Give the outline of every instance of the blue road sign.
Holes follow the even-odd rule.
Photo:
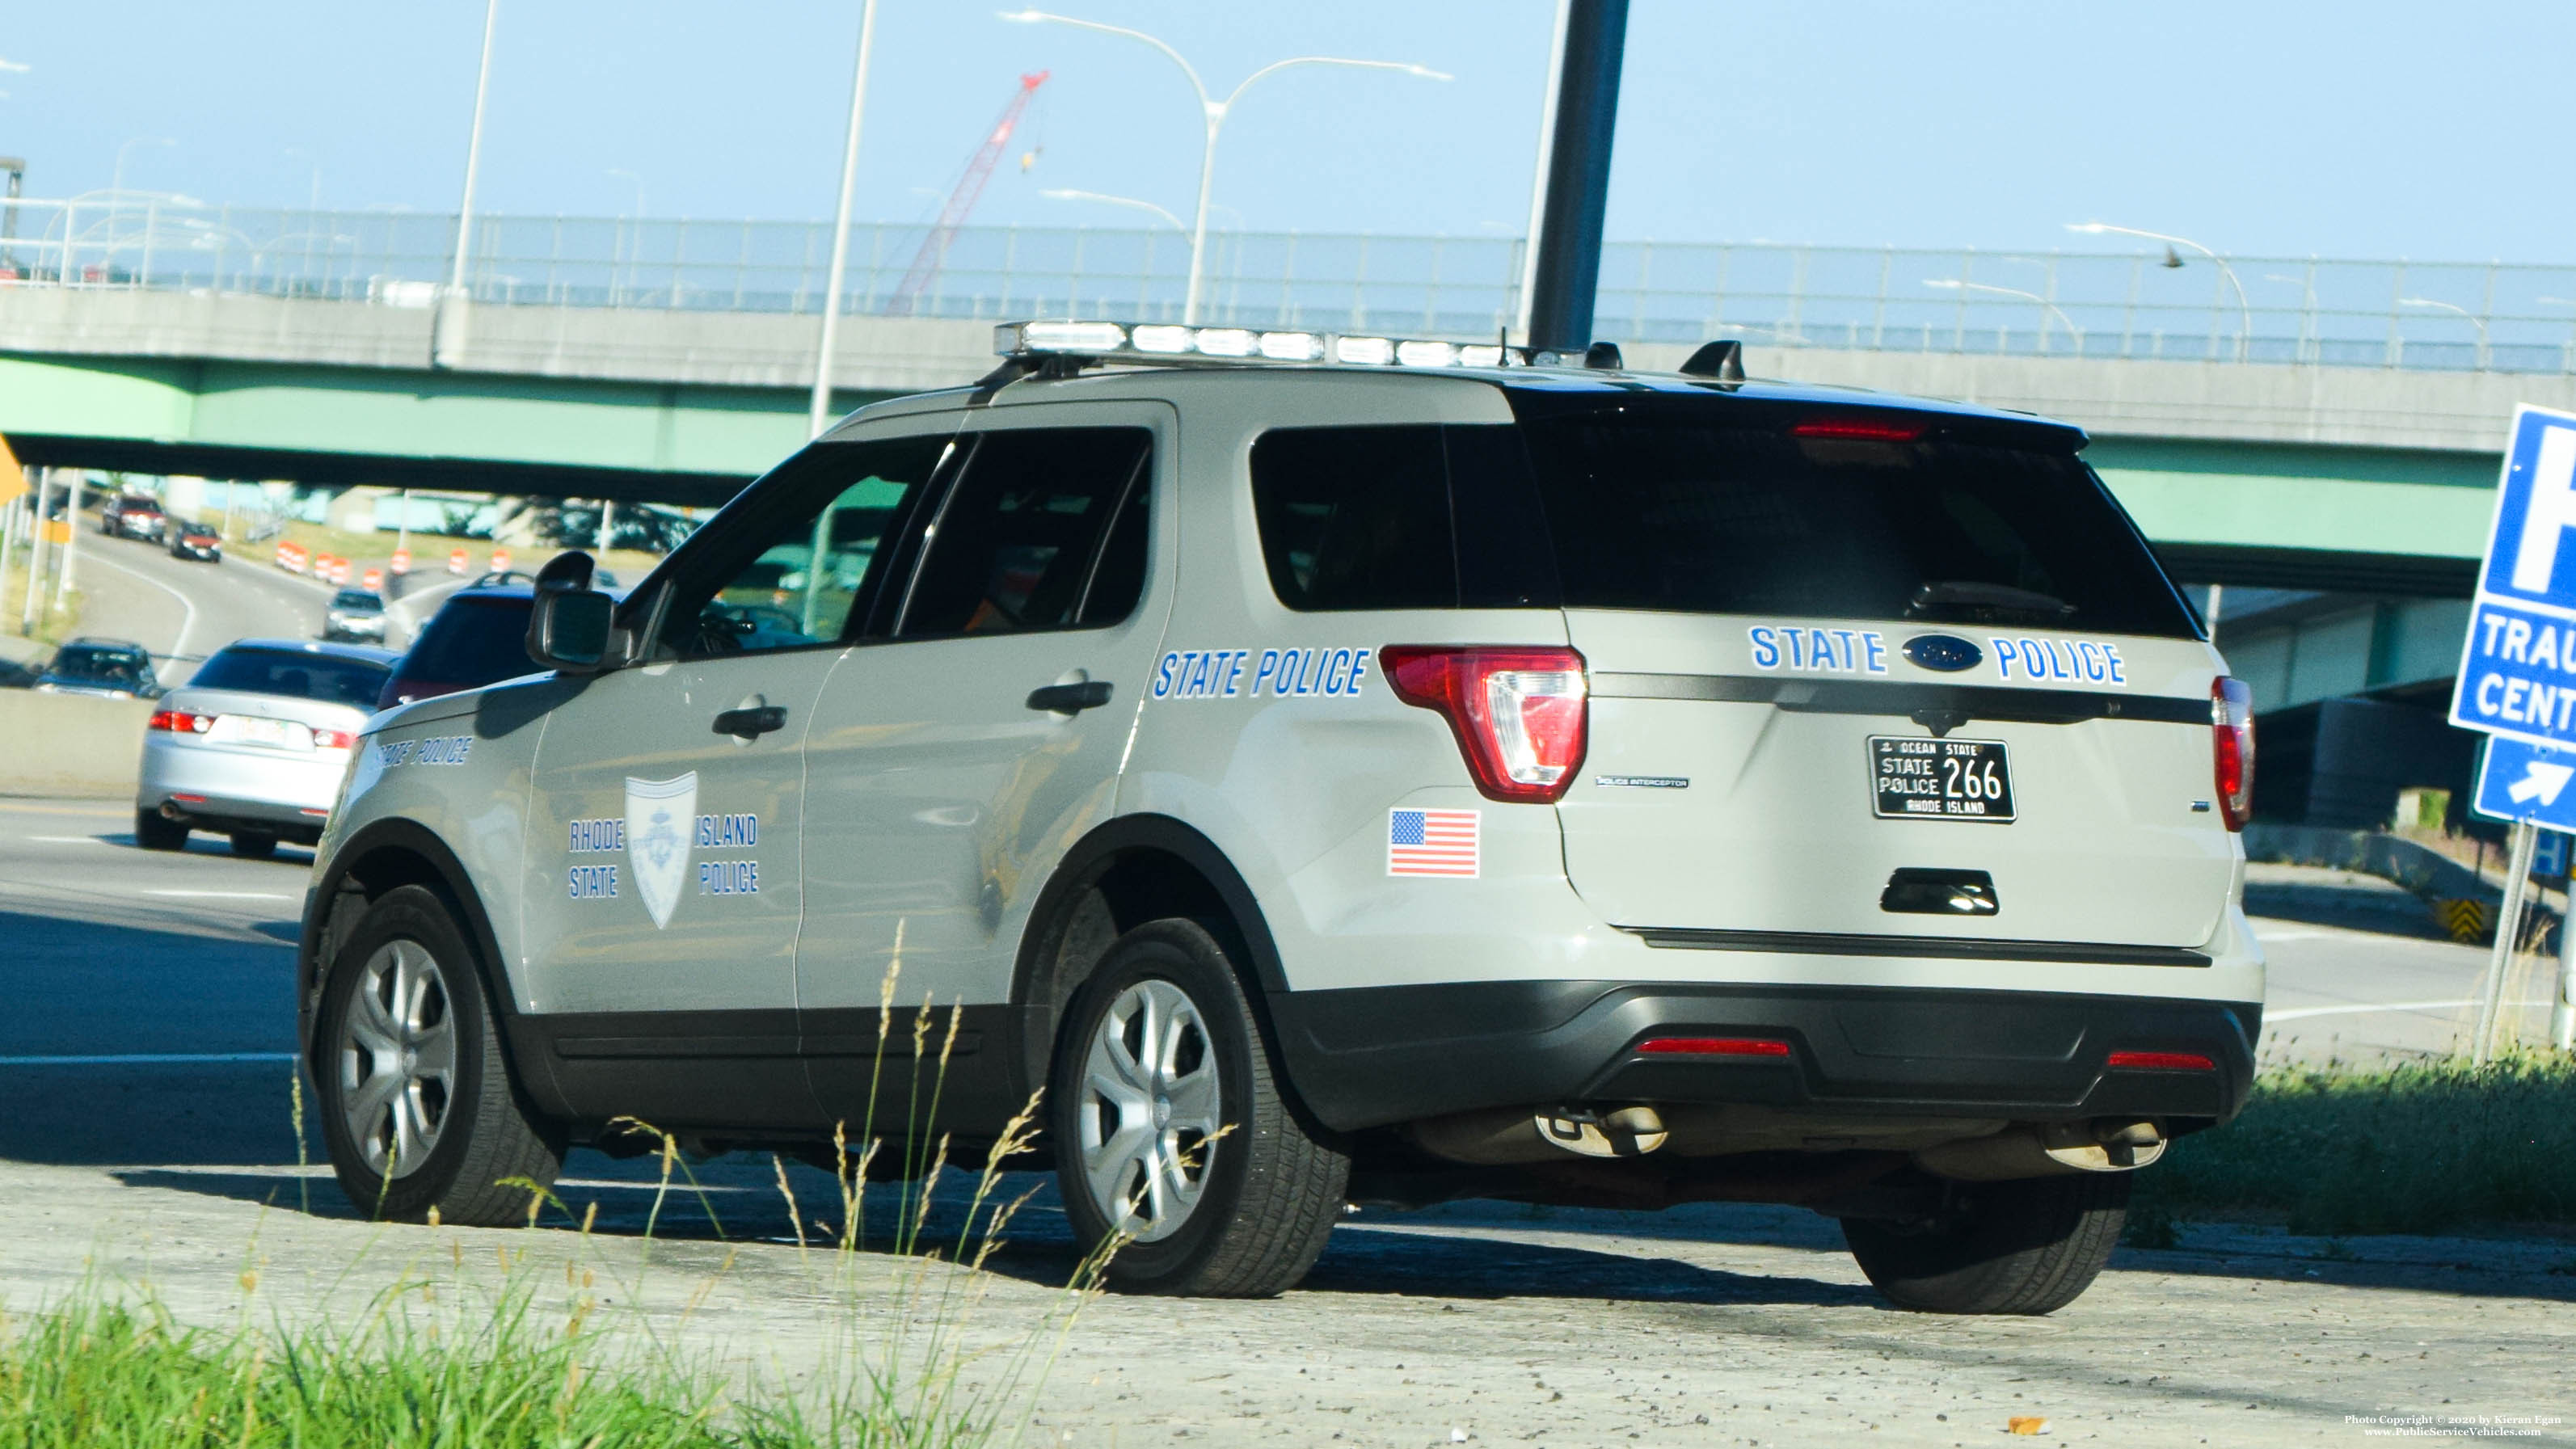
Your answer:
[[[2525,406],[2517,408],[2450,713],[2452,724],[2536,744],[2576,746],[2576,416]]]
[[[2504,738],[2492,739],[2485,750],[2472,808],[2481,815],[2500,820],[2533,823],[2553,830],[2576,831],[2576,782],[2576,750],[2554,750]]]

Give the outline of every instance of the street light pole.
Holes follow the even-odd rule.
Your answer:
[[[1197,323],[1204,283],[1206,239],[1215,151],[1223,123],[1234,105],[1253,84],[1270,75],[1297,66],[1318,65],[1403,72],[1421,78],[1448,81],[1454,76],[1416,64],[1324,56],[1299,56],[1276,61],[1253,72],[1222,100],[1213,99],[1193,66],[1171,44],[1138,30],[1030,9],[1001,13],[1001,18],[1019,23],[1053,23],[1134,39],[1154,47],[1180,67],[1199,100],[1204,129],[1202,164],[1191,232],[1191,265],[1185,294],[1183,323]]]
[[[828,270],[809,413],[809,438],[820,436],[830,419],[833,367],[840,302],[846,275],[846,260],[852,201],[872,46],[876,0],[863,0],[850,108],[841,173],[832,248]],[[808,574],[819,573],[819,548],[816,565]]]
[[[2211,248],[2188,238],[2097,222],[2067,225],[2067,231],[2085,234],[2118,234],[2162,242],[2174,246],[2188,247],[2209,258],[2238,297],[2240,309],[2240,331],[2237,362],[2248,361],[2250,345],[2250,304],[2245,290],[2228,262]]]
[[[2464,307],[2440,300],[2420,297],[2402,297],[2397,300],[2399,306],[2445,310],[2459,315],[2471,323],[2477,336],[2476,370],[2486,371],[2489,355],[2488,330],[2484,320]]]
[[[20,630],[22,637],[34,634],[39,614],[42,578],[47,561],[49,538],[47,519],[54,468],[48,467],[40,471],[34,498],[33,541],[28,560],[28,574]]]
[[[1927,278],[1924,283],[1928,288],[1992,294],[2022,299],[2037,303],[2044,309],[2040,340],[2041,351],[2046,351],[2045,320],[2047,315],[2054,314],[2076,343],[2079,354],[2083,344],[2083,333],[2063,310],[2043,295],[2025,290],[1955,278]]]
[[[1149,212],[1167,223],[1174,229],[1186,235],[1190,228],[1181,218],[1162,206],[1141,199],[1077,189],[1053,188],[1040,191],[1042,197],[1052,200],[1084,202],[1113,205]]]
[[[487,0],[486,23],[484,27],[451,275],[433,324],[433,365],[450,368],[461,363],[465,341],[465,311],[474,205],[499,0]]]

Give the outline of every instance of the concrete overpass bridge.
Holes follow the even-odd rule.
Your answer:
[[[2142,257],[1634,246],[1609,249],[1598,329],[1642,366],[1670,366],[1707,335],[1745,336],[1752,372],[2025,408],[2077,422],[2094,435],[2090,457],[2182,579],[2230,588],[2223,643],[2273,715],[2361,695],[2393,700],[2436,689],[2451,672],[2508,416],[2519,401],[2576,409],[2576,319],[2544,307],[2576,291],[2576,270],[2234,259],[2264,300],[2240,303],[2205,270],[2205,295],[2160,294],[2187,279]],[[288,241],[223,260],[230,243],[152,251],[159,218],[19,227],[19,255],[0,242],[0,427],[27,463],[695,504],[716,503],[803,441],[822,257],[813,228],[743,224],[730,262],[696,260],[688,222],[621,233],[604,249],[562,239],[537,256],[527,217],[489,222],[462,331],[438,332],[443,250],[437,218],[326,219],[321,227],[387,225],[383,245],[299,260]],[[967,234],[921,316],[880,315],[909,248],[884,231],[862,235],[835,372],[840,408],[985,372],[992,320],[1017,315],[1174,316],[1184,250],[1137,233]],[[1231,239],[1216,263],[1219,321],[1486,337],[1514,310],[1515,243],[1295,237]],[[251,240],[259,224],[228,212],[207,234]]]

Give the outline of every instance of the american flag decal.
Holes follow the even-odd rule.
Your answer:
[[[1479,811],[1397,808],[1390,813],[1386,872],[1391,876],[1430,876],[1475,877],[1479,874]]]

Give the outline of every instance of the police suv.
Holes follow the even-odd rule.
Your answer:
[[[372,722],[322,844],[300,952],[302,1032],[337,1175],[354,1203],[389,1216],[509,1223],[573,1143],[620,1149],[616,1119],[642,1118],[698,1149],[829,1154],[831,1138],[945,1133],[970,1161],[1035,1096],[1070,1220],[1134,1290],[1258,1296],[1298,1283],[1349,1203],[1411,1207],[1464,1196],[1645,1208],[1713,1198],[1801,1204],[1838,1219],[1865,1273],[1898,1304],[1948,1312],[2045,1313],[2084,1290],[2116,1240],[2134,1169],[2238,1110],[2250,1083],[2264,968],[2239,904],[2253,753],[2247,695],[2063,424],[1967,406],[1745,380],[1734,344],[1711,344],[1676,374],[1627,371],[1605,346],[1581,357],[1370,336],[1034,321],[1000,328],[1001,367],[978,385],[866,407],[747,489],[621,602],[593,589],[585,556],[558,557],[540,579],[528,648],[553,671],[392,709]]]

